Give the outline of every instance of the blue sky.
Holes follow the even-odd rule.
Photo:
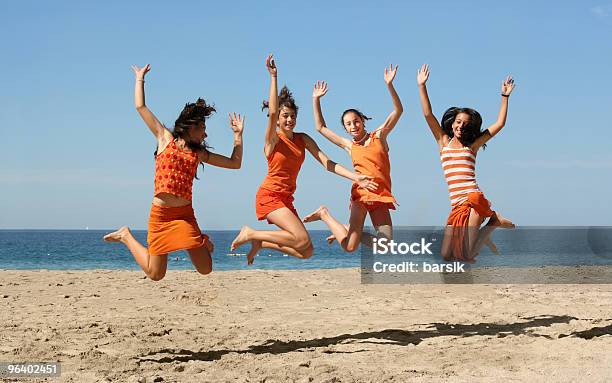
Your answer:
[[[254,196],[268,169],[262,151],[266,118],[259,108],[267,94],[268,76],[263,62],[270,51],[276,55],[280,82],[292,88],[300,108],[297,130],[311,134],[330,157],[350,168],[350,157],[317,134],[313,127],[311,92],[315,80],[327,80],[331,90],[322,102],[328,125],[340,133],[339,114],[348,107],[357,107],[373,118],[368,127],[375,128],[393,108],[383,80],[383,68],[390,63],[400,64],[395,84],[406,111],[390,137],[393,191],[401,206],[393,215],[395,225],[442,225],[450,209],[436,146],[420,112],[415,76],[417,67],[429,62],[432,73],[428,84],[434,112],[439,116],[448,106],[469,106],[481,111],[485,125],[494,122],[498,111],[500,83],[510,73],[518,84],[511,98],[507,126],[478,157],[477,181],[494,208],[520,225],[612,225],[610,140],[612,97],[612,3],[583,1],[539,2],[407,2],[383,3],[346,1],[324,2],[179,2],[152,1],[145,3],[63,1],[59,2],[22,1],[3,4],[0,20],[0,128],[4,139],[0,157],[0,228],[113,228],[124,224],[145,229],[152,196],[155,141],[133,108],[133,75],[129,65],[152,64],[146,85],[148,107],[164,122],[171,126],[184,104],[200,96],[215,103],[219,112],[208,121],[209,144],[219,153],[231,153],[232,136],[227,123],[227,111],[246,113],[245,152],[242,170],[232,171],[207,167],[194,184],[194,208],[203,229],[233,229],[245,224],[267,227],[255,221]],[[302,215],[325,203],[342,220],[348,219],[349,182],[326,171],[310,157],[306,160],[297,183],[296,206]]]

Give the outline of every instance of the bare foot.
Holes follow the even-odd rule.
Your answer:
[[[494,224],[502,228],[515,228],[516,226],[514,223],[500,215],[499,213],[496,213],[494,219],[495,217],[495,221]]]
[[[490,238],[491,237],[489,237],[484,240],[484,243],[494,254],[499,255],[501,255],[500,254],[497,247],[492,241]]]
[[[470,264],[474,264],[476,261],[475,257],[476,257],[475,255],[474,257],[468,258],[467,258],[464,260],[459,260],[459,262],[462,262]]]
[[[320,206],[317,210],[303,218],[303,222],[308,223],[306,222],[311,222],[321,220],[322,218],[321,216],[328,213],[328,209],[324,206]]]
[[[246,225],[241,228],[241,230],[239,233],[233,241],[231,245],[231,251],[235,250],[239,247],[245,243],[249,241],[249,234],[251,233],[252,229]]]
[[[254,261],[254,257],[255,257],[262,246],[262,241],[255,240],[251,240],[251,248],[248,253],[247,255],[247,259],[248,265],[252,265]]]
[[[103,237],[104,241],[111,242],[123,242],[126,236],[130,234],[131,233],[128,227],[127,226],[123,226],[116,231],[111,233],[107,234]]]
[[[333,234],[329,236],[326,239],[326,240],[330,246],[336,239],[335,237]]]

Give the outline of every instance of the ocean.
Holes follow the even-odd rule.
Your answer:
[[[0,230],[0,269],[35,269],[68,270],[113,269],[139,270],[138,266],[125,246],[118,243],[107,243],[102,240],[103,235],[112,230]],[[487,249],[483,250],[472,267],[516,267],[602,265],[612,265],[612,228],[547,228],[530,227],[511,230],[497,230],[493,237],[502,255],[494,255]],[[238,232],[234,230],[206,231],[215,245],[213,256],[213,270],[271,269],[281,270],[300,269],[326,269],[360,267],[362,258],[360,250],[350,254],[343,251],[337,243],[328,246],[325,238],[331,233],[326,230],[310,231],[315,251],[311,259],[301,260],[272,250],[262,249],[256,258],[254,266],[248,266],[244,255],[250,246],[246,244],[235,252],[229,251],[231,242]],[[422,237],[433,241],[433,257],[438,258],[441,232],[433,228],[396,228],[394,237],[397,241],[416,242]],[[180,251],[169,255],[168,268],[178,270],[194,269],[187,253]],[[134,230],[133,234],[142,244],[146,244],[146,230]],[[416,261],[432,260],[432,255],[409,256]]]
[[[119,243],[107,243],[101,238],[111,230],[0,230],[0,269],[41,269],[64,270],[117,269],[139,270],[140,269],[125,246]],[[345,254],[337,244],[329,246],[326,241],[329,231],[309,231],[315,248],[315,255],[307,260],[302,260],[274,251],[263,249],[256,258],[254,266],[248,267],[245,254],[251,245],[247,244],[235,251],[230,251],[230,244],[239,231],[206,231],[215,246],[213,257],[213,270],[238,270],[251,268],[266,269],[315,269],[360,267],[360,253]],[[181,251],[168,255],[168,268],[177,270],[194,269],[187,252]],[[146,230],[133,230],[132,232],[137,240],[146,246]],[[243,256],[228,255],[237,253]]]

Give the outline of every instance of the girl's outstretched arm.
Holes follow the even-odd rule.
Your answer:
[[[363,175],[349,171],[349,170],[333,161],[323,152],[320,149],[314,140],[306,134],[302,132],[306,148],[321,165],[327,170],[352,181],[356,183],[361,187],[374,192],[378,187],[377,183],[373,181],[373,177]]]
[[[144,67],[140,68],[132,64],[132,69],[136,75],[135,84],[135,107],[147,126],[155,136],[157,138],[159,146],[163,146],[163,141],[171,138],[171,133],[165,127],[148,108],[145,103],[145,95],[144,88],[145,76],[150,70],[150,65],[146,64]]]
[[[234,135],[234,145],[231,157],[227,157],[222,155],[211,152],[207,150],[200,154],[200,161],[214,166],[231,169],[239,169],[241,166],[243,150],[242,136],[244,125],[244,117],[239,114],[234,113],[229,115],[229,123]]]
[[[384,78],[392,98],[394,108],[380,128],[380,136],[382,140],[385,140],[388,135],[393,129],[397,123],[400,117],[403,112],[403,107],[400,99],[393,85],[393,81],[395,77],[398,68],[397,64],[394,69],[393,65],[390,65],[389,68],[385,68],[384,73]]]
[[[352,144],[351,141],[338,135],[327,127],[322,113],[320,100],[328,91],[327,83],[323,81],[317,81],[314,87],[313,94],[313,108],[316,130],[333,143],[349,152]]]
[[[268,103],[269,113],[268,125],[267,126],[265,136],[264,152],[266,157],[269,157],[278,141],[278,137],[276,132],[279,110],[278,94],[277,75],[277,70],[272,53],[266,59],[266,66],[270,75],[270,87]]]
[[[429,77],[429,68],[427,64],[424,64],[417,72],[417,83],[419,88],[420,100],[424,117],[436,141],[440,147],[447,144],[448,138],[442,129],[438,121],[433,114],[426,86],[426,83]]]
[[[500,131],[505,126],[507,115],[509,97],[513,90],[514,86],[514,80],[510,75],[502,82],[501,93],[502,99],[497,121],[493,124],[479,137],[475,140],[471,147],[474,152],[475,152]]]

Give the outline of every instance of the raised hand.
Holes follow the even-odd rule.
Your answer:
[[[355,181],[360,188],[366,189],[372,191],[376,191],[378,187],[377,183],[373,181],[373,177],[369,176],[362,175],[358,175],[357,180]]]
[[[230,127],[233,131],[234,133],[238,134],[242,134],[244,126],[244,117],[239,114],[236,114],[234,111],[233,115],[230,113],[228,113]]]
[[[514,84],[514,79],[509,75],[502,83],[502,90],[501,88],[502,95],[508,95],[508,96],[512,93],[515,83]]]
[[[398,67],[396,64],[395,69],[391,63],[388,68],[385,68],[384,73],[384,78],[387,85],[390,85],[393,81],[395,77]]]
[[[271,76],[276,76],[277,74],[277,70],[274,59],[272,54],[269,54],[266,59],[266,66]]]
[[[146,64],[144,67],[140,68],[135,65],[132,65],[131,67],[135,74],[137,79],[144,79],[145,74],[149,72],[151,67],[150,68],[150,64]]]
[[[327,83],[323,81],[317,81],[314,87],[313,93],[312,96],[314,98],[320,98],[324,96],[327,92],[328,90]]]
[[[429,68],[427,64],[423,64],[421,68],[417,70],[417,83],[419,86],[424,85],[427,81],[429,77]]]

